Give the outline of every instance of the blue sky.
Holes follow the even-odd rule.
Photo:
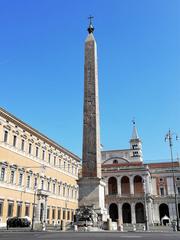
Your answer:
[[[82,147],[83,72],[84,58],[84,42],[87,35],[88,17],[91,13],[94,17],[95,36],[98,47],[99,81],[101,130],[101,141],[105,150],[112,149],[124,149],[129,147],[129,141],[132,131],[132,118],[135,117],[139,134],[143,142],[143,152],[145,161],[169,160],[169,153],[168,144],[164,142],[164,137],[169,128],[180,134],[180,4],[179,0],[93,0],[89,1],[83,0],[33,0],[29,1],[19,0],[0,0],[0,81],[1,85],[0,104],[5,109],[64,146],[81,157]],[[180,142],[174,142],[174,156],[180,155]]]

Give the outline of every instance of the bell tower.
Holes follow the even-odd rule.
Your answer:
[[[130,140],[130,149],[132,150],[132,154],[131,156],[133,161],[138,161],[142,162],[143,161],[142,156],[142,142],[138,135],[138,134],[135,121],[133,119],[132,123],[133,121],[133,129],[132,136]]]

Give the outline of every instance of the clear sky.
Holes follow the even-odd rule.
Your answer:
[[[129,142],[132,132],[132,118],[135,117],[139,135],[143,142],[143,153],[145,162],[169,159],[169,153],[168,144],[164,142],[164,137],[169,128],[180,134],[180,0],[65,0],[0,0],[0,106],[48,136],[81,157],[82,147],[82,136],[84,49],[84,42],[87,35],[88,17],[91,13],[94,17],[95,37],[97,42],[98,50],[100,106],[101,132],[101,141],[105,150],[116,149],[124,149],[129,147]],[[174,156],[180,155],[180,142],[174,142]]]

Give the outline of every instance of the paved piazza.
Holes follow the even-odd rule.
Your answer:
[[[19,240],[24,239],[28,240],[43,239],[54,240],[52,239],[72,240],[72,239],[81,240],[94,240],[98,239],[103,240],[107,240],[126,239],[124,240],[133,239],[138,239],[147,240],[151,239],[156,240],[173,240],[180,239],[180,233],[178,232],[174,232],[168,233],[164,232],[154,233],[132,233],[134,232],[128,233],[108,232],[103,232],[99,233],[93,232],[88,232],[84,233],[80,232],[81,233],[73,232],[0,232],[0,239],[3,240],[14,240],[18,239]]]

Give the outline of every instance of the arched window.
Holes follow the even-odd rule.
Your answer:
[[[113,203],[111,205],[110,203],[109,209],[109,213],[110,217],[112,220],[114,222],[118,220],[118,209],[117,204]]]
[[[144,223],[145,221],[144,204],[143,206],[143,204],[139,202],[139,204],[138,202],[135,206],[136,219],[136,223]]]
[[[123,223],[131,223],[131,207],[129,203],[124,203],[122,207],[122,211]]]
[[[110,177],[108,181],[108,187],[109,193],[110,195],[117,194],[117,179],[114,177]]]
[[[162,219],[164,216],[170,217],[169,216],[169,208],[167,204],[163,203],[161,205],[160,203],[159,209],[160,223]]]
[[[142,194],[144,192],[143,189],[143,181],[142,177],[137,175],[137,176],[134,177],[134,194]]]
[[[129,178],[127,176],[123,176],[125,177],[122,177],[121,182],[121,194],[124,195],[129,195],[130,193],[130,185]]]

